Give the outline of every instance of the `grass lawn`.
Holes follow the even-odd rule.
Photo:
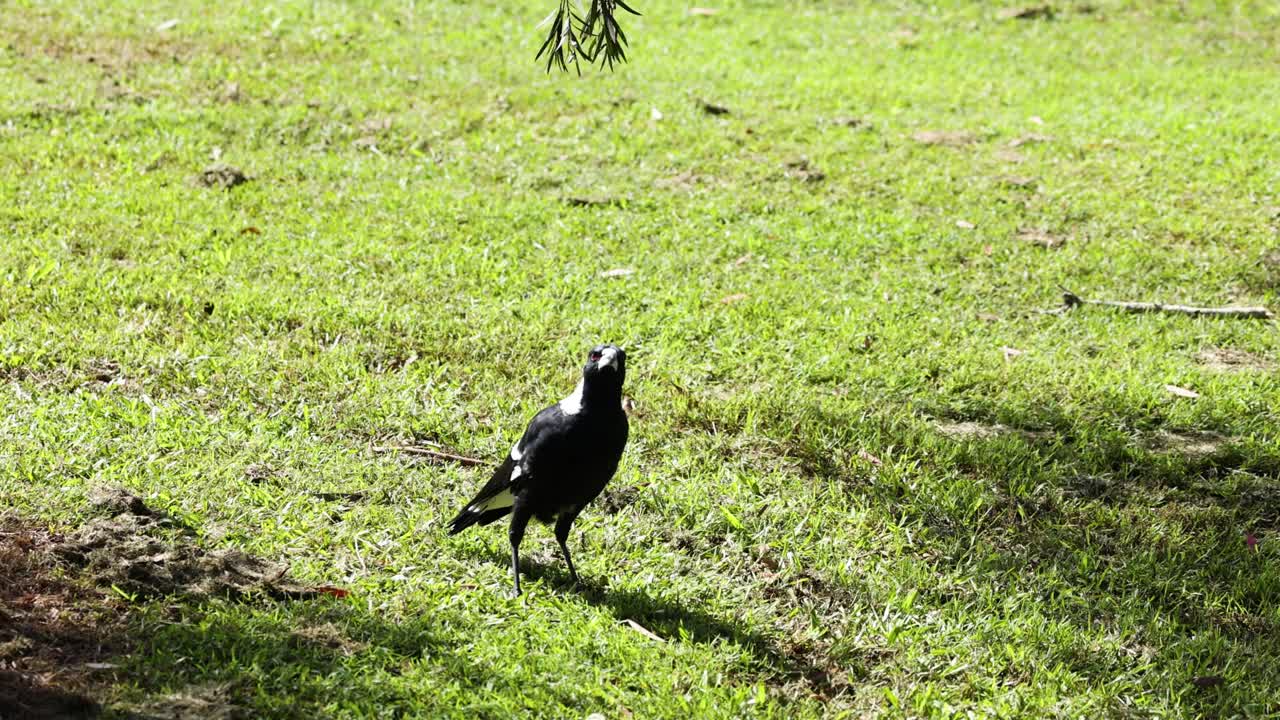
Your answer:
[[[623,16],[632,60],[613,74],[547,75],[533,58],[551,2],[17,2],[0,2],[0,493],[8,536],[53,544],[103,516],[91,493],[124,488],[170,519],[146,530],[167,541],[283,564],[298,584],[347,589],[345,598],[140,592],[61,561],[44,569],[89,633],[115,628],[93,663],[68,653],[36,679],[46,687],[89,694],[112,716],[343,717],[1257,717],[1280,715],[1280,340],[1274,323],[1083,309],[1057,314],[1062,284],[1088,298],[1280,307],[1280,7],[1272,2],[1055,2],[1052,16],[1011,18],[987,3],[729,3],[708,17],[666,0],[635,0],[644,17]],[[587,348],[601,340],[627,347],[633,438],[610,490],[580,518],[571,541],[586,587],[571,589],[549,528],[530,527],[525,597],[511,600],[502,525],[447,537],[444,525],[489,471],[372,448],[429,442],[485,460],[501,458],[534,412],[570,392]],[[30,644],[0,644],[0,669],[32,667]],[[16,560],[0,571],[4,584],[20,587]],[[248,182],[211,172],[215,164],[241,169]]]

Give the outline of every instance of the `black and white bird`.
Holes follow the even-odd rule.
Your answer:
[[[520,595],[519,546],[531,517],[545,523],[555,522],[555,535],[574,583],[579,582],[566,542],[573,523],[584,507],[600,494],[615,473],[628,437],[628,421],[620,399],[625,375],[625,352],[615,345],[603,344],[590,349],[580,382],[569,396],[537,413],[521,437],[481,491],[452,519],[450,534],[455,534],[475,524],[486,525],[510,514],[509,536],[512,562],[513,595]]]

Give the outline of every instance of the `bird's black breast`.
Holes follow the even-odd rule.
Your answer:
[[[615,413],[609,407],[596,410],[585,408],[577,414],[566,414],[557,406],[552,406],[539,415],[526,438],[528,442],[523,463],[529,475],[525,494],[537,518],[548,523],[561,513],[581,508],[598,496],[615,473],[628,437],[628,422],[625,414],[618,405]]]

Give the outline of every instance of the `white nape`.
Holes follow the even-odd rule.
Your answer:
[[[581,411],[583,402],[584,383],[580,380],[572,393],[559,402],[560,409],[567,415],[576,415]]]

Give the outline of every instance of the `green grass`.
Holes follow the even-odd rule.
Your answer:
[[[1272,323],[1113,314],[1093,307],[1054,317],[1060,283],[1090,297],[1280,307],[1280,144],[1280,10],[1275,3],[1064,3],[1052,20],[1003,20],[985,3],[725,4],[714,17],[690,17],[682,3],[636,2],[644,17],[624,18],[633,60],[614,74],[545,75],[532,58],[547,2],[0,3],[0,502],[60,530],[83,522],[90,487],[119,484],[185,521],[212,547],[237,547],[288,564],[299,579],[351,588],[346,601],[138,600],[135,647],[104,699],[119,711],[174,693],[213,686],[260,717],[862,717],[1262,717],[1280,714],[1279,380],[1271,368],[1219,371],[1196,360],[1205,349],[1228,348],[1280,362],[1280,340]],[[634,438],[609,493],[580,519],[572,543],[588,589],[571,591],[548,529],[530,532],[526,597],[507,599],[506,533],[496,526],[449,538],[442,527],[486,472],[370,452],[370,445],[427,438],[487,459],[501,457],[532,413],[570,390],[582,352],[603,339],[628,347]],[[253,178],[228,192],[192,182],[216,156]],[[1160,433],[1210,433],[1226,438],[1206,454],[1154,447]],[[920,130],[971,132],[974,142],[951,147],[913,141]],[[362,502],[318,502],[309,491],[370,491]],[[1053,250],[1018,236],[1028,227],[1066,240]],[[1008,429],[980,435],[944,432],[961,421]],[[803,160],[826,177],[811,183],[786,164]],[[728,106],[729,115],[704,114],[702,100]],[[1165,385],[1193,388],[1199,399],[1174,397]]]

